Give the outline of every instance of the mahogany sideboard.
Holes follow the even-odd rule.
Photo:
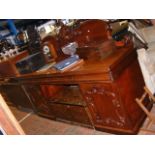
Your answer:
[[[15,97],[18,101],[20,93],[25,94],[26,99],[22,99],[27,101],[22,103],[27,104],[28,108],[31,106],[39,115],[54,119],[63,120],[84,125],[103,131],[120,134],[136,134],[144,120],[145,115],[136,103],[134,98],[142,96],[144,83],[140,68],[137,59],[136,51],[131,43],[125,47],[117,48],[113,46],[107,46],[111,48],[106,48],[103,46],[88,48],[86,47],[79,49],[78,53],[80,57],[84,59],[84,64],[75,70],[68,71],[63,73],[55,72],[49,69],[45,71],[22,75],[18,75],[13,77],[9,77],[7,81],[1,84],[1,91],[5,93],[8,90],[5,88],[14,84],[14,93],[16,88],[17,90]],[[151,108],[151,104],[148,103],[146,107]],[[19,91],[23,89],[23,92]]]

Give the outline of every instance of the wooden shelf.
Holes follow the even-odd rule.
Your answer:
[[[54,86],[57,91],[57,92],[53,94],[55,95],[50,95],[50,98],[48,95],[48,102],[49,104],[52,103],[65,104],[72,105],[85,106],[85,103],[79,89],[78,85],[65,85],[61,86]]]

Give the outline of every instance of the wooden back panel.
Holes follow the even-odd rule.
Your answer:
[[[71,42],[75,42],[76,41],[78,43],[79,47],[82,47],[92,43],[103,42],[109,40],[108,25],[105,21],[96,19],[91,19],[93,20],[88,20],[78,23],[74,26],[69,27],[64,25],[63,24],[58,35],[54,37],[55,36],[49,36],[45,37],[42,41],[42,43],[47,42],[53,45],[53,46],[57,52],[58,56],[63,54],[61,50],[62,47]]]
[[[92,20],[88,20],[81,23],[74,27],[72,27],[62,26],[62,27],[59,34],[60,44],[60,46],[63,46],[71,42],[77,41],[75,42],[77,42],[79,46],[84,46],[88,44],[93,42],[104,41],[108,40],[108,32],[107,34],[108,27],[107,23],[101,20],[94,19]]]

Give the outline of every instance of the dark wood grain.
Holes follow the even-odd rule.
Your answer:
[[[59,37],[60,45],[61,47],[67,44],[67,43],[76,41],[80,47],[93,42],[104,41],[108,40],[108,27],[107,23],[101,20],[95,19],[91,19],[93,20],[88,20],[80,23],[74,27],[68,27],[64,25],[60,30]]]
[[[27,108],[29,109],[33,109],[33,108],[28,98],[23,90],[21,85],[19,85],[16,83],[12,84],[14,83],[10,84],[7,84],[1,85],[0,90],[2,94],[3,95],[4,95],[7,100],[8,98],[8,102],[14,103],[12,104],[20,108],[21,107]]]
[[[98,130],[106,131],[114,133],[118,133],[133,134],[137,133],[140,126],[145,116],[145,115],[139,108],[135,102],[135,98],[140,96],[142,94],[142,90],[144,83],[140,69],[138,64],[136,51],[134,49],[132,43],[127,46],[120,48],[112,48],[110,54],[105,57],[102,57],[102,53],[108,52],[100,49],[94,53],[93,58],[89,59],[86,59],[84,65],[80,68],[76,70],[63,73],[56,73],[49,70],[43,72],[24,75],[21,75],[14,78],[19,80],[19,84],[23,84],[33,103],[38,114],[49,117],[53,119],[61,119],[68,120],[74,122],[78,122],[86,124],[92,124]],[[77,99],[74,100],[72,93],[68,88],[75,85],[79,87],[78,93],[81,93],[83,97],[81,98],[78,96],[76,97],[83,101],[84,106],[80,105],[72,105],[67,103],[75,101],[76,104]],[[65,97],[67,98],[67,102],[63,102],[66,101]],[[97,59],[94,59],[95,55]],[[87,111],[84,109],[87,108]],[[65,92],[64,94],[61,92]]]

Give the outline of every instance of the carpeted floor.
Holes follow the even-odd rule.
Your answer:
[[[17,109],[16,107],[10,106],[10,108],[13,113],[27,135],[111,135],[111,134],[94,130],[94,129],[83,127],[76,125],[71,125],[71,124],[58,121],[54,121],[43,117],[41,117],[35,114],[31,111],[26,109]],[[155,125],[152,125],[149,130],[150,131],[146,131],[145,126],[148,121],[148,119],[146,119],[143,125],[138,134],[141,135],[150,135],[154,134],[155,136]],[[151,111],[155,114],[155,106],[154,106]]]

